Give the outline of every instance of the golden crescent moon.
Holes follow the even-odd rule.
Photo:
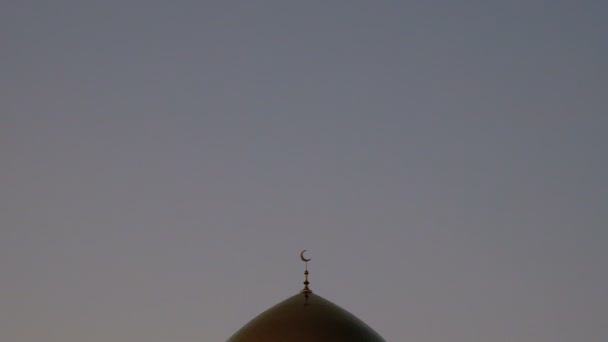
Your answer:
[[[308,250],[303,250],[300,254],[301,260],[305,262],[307,262],[311,260],[310,258],[308,259],[307,259],[304,257],[304,253]]]

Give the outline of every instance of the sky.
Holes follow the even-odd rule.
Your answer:
[[[604,1],[314,1],[139,1],[21,1],[3,0],[0,11],[0,340],[8,342],[165,342],[224,341],[256,315],[302,289],[304,266],[297,254],[308,249],[311,289],[364,320],[388,341],[599,342],[608,341],[608,91],[608,4]]]

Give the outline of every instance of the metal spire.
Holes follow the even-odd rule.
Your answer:
[[[312,259],[306,259],[304,256],[304,252],[305,254],[306,250],[303,250],[300,254],[300,256],[301,260],[305,262],[305,271],[304,273],[305,277],[305,281],[302,283],[305,285],[303,289],[299,292],[308,295],[306,294],[312,293],[312,289],[311,291],[308,286],[310,284],[308,280],[308,276],[309,272],[307,268],[307,263]]]

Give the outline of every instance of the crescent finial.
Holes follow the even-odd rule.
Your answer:
[[[312,289],[311,291],[308,286],[310,284],[308,280],[308,276],[309,272],[307,268],[307,263],[312,259],[308,258],[309,259],[305,258],[304,254],[307,250],[303,250],[300,254],[300,256],[301,260],[305,262],[306,268],[304,273],[305,275],[304,288],[299,292],[304,293],[304,294],[307,300],[309,294],[312,293]]]
[[[301,260],[305,262],[309,262],[311,260],[310,258],[308,259],[305,258],[304,253],[308,250],[303,250],[300,254],[300,256]]]

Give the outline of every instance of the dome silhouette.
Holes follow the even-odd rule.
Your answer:
[[[386,342],[383,338],[370,327],[355,316],[344,309],[316,294],[299,293],[279,303],[260,314],[235,333],[227,342],[344,342]]]
[[[308,287],[308,269],[306,269],[305,287],[301,292],[282,301],[258,315],[229,338],[226,342],[386,342],[381,336],[365,323],[346,310],[326,299],[312,292]],[[303,258],[303,251],[301,257],[303,261],[308,262]]]

